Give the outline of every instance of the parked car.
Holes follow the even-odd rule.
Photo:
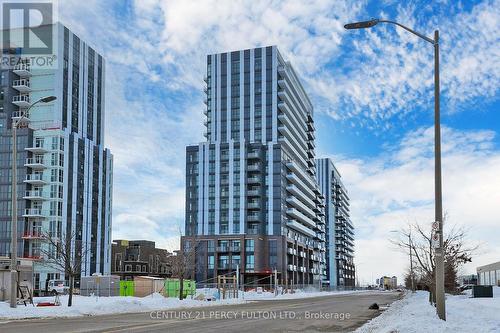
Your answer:
[[[67,294],[69,291],[69,286],[65,285],[65,284],[64,280],[49,280],[47,287],[47,291],[48,293],[53,295],[62,294]]]

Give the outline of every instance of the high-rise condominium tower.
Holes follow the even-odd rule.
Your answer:
[[[17,256],[35,260],[34,281],[34,290],[44,289],[48,279],[66,279],[64,271],[58,271],[43,264],[42,248],[48,245],[40,238],[43,234],[72,240],[72,256],[84,258],[81,267],[81,275],[90,275],[94,273],[110,274],[111,241],[112,155],[104,146],[104,133],[105,95],[104,88],[105,64],[102,56],[61,24],[54,24],[53,29],[56,48],[56,66],[52,69],[37,68],[34,57],[24,53],[24,48],[11,45],[2,47],[2,55],[18,59],[14,67],[2,67],[1,73],[0,128],[0,256],[9,256],[11,239],[11,210],[12,122],[23,117],[29,117],[29,123],[18,129],[17,170],[18,241]],[[38,103],[26,112],[40,97],[55,96],[56,100],[49,103]]]
[[[326,158],[316,159],[317,171],[317,178],[321,191],[325,197],[326,231],[326,266],[327,280],[332,287],[355,287],[355,266],[353,261],[354,255],[354,228],[350,218],[349,198],[348,193],[341,180],[341,176],[330,159]]]
[[[312,284],[325,279],[325,232],[324,199],[316,182],[315,151],[315,131],[312,105],[291,64],[285,61],[275,46],[208,55],[207,59],[205,124],[207,141],[186,148],[186,210],[185,235],[182,240],[185,251],[196,245],[196,280],[214,282],[217,275],[240,269],[240,280],[246,284],[268,283],[270,273],[276,271],[281,282],[292,284]]]

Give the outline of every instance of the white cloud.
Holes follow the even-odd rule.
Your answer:
[[[399,229],[407,223],[416,221],[428,225],[434,220],[434,181],[433,128],[421,128],[408,134],[396,145],[383,154],[372,159],[362,160],[352,160],[338,157],[337,166],[350,192],[352,217],[357,231],[356,240],[356,261],[360,262],[360,278],[368,282],[372,274],[376,277],[389,274],[401,275],[408,262],[408,257],[398,252],[388,240],[395,237],[389,231]],[[499,251],[498,238],[500,231],[500,211],[498,189],[500,185],[500,153],[492,143],[496,134],[491,131],[460,131],[449,128],[443,128],[443,205],[449,219],[447,228],[454,224],[465,226],[469,229],[469,239],[471,243],[482,243],[481,252],[466,269],[472,273],[477,266],[498,260]]]
[[[401,117],[418,107],[428,107],[432,105],[433,91],[433,46],[400,28],[396,28],[392,25],[380,24],[370,30],[350,31],[342,36],[347,50],[336,59],[341,61],[341,68],[308,74],[308,82],[321,102],[322,110],[337,119],[368,118],[381,127],[383,123],[397,115]],[[451,5],[450,13],[424,15],[412,5],[399,5],[397,17],[391,18],[433,38],[434,29],[440,29],[442,106],[446,112],[455,112],[469,106],[471,101],[478,97],[485,100],[498,98],[497,94],[500,84],[500,51],[497,46],[500,35],[500,1],[485,1],[475,6],[470,12],[456,12],[458,5]],[[392,19],[382,14],[383,18]]]

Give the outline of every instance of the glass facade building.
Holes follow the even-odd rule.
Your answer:
[[[276,271],[281,282],[292,284],[313,284],[326,279],[325,260],[325,226],[324,199],[316,180],[315,149],[315,131],[312,105],[291,64],[283,59],[276,46],[258,48],[208,55],[206,78],[205,141],[186,148],[186,210],[185,235],[182,239],[182,246],[186,249],[197,246],[195,279],[199,282],[214,282],[217,275],[240,269],[241,281],[248,285],[264,283],[271,272]]]
[[[353,261],[354,255],[354,228],[350,216],[350,199],[347,191],[341,180],[341,176],[329,158],[316,159],[317,171],[317,179],[321,192],[325,198],[326,232],[326,270],[327,280],[332,287],[355,287],[355,266]]]
[[[60,272],[43,265],[42,248],[48,245],[41,240],[42,234],[72,239],[72,255],[84,257],[81,267],[81,276],[95,273],[110,274],[112,182],[113,158],[109,150],[104,147],[104,91],[105,61],[101,55],[61,24],[54,25],[57,66],[53,69],[38,68],[32,64],[29,55],[24,55],[22,48],[1,49],[3,54],[16,54],[20,61],[15,67],[1,69],[0,134],[0,256],[10,256],[11,194],[10,176],[12,164],[12,121],[22,116],[29,116],[29,124],[18,130],[18,159],[17,163],[18,187],[18,256],[35,260],[34,290],[44,289],[47,279],[65,279],[64,272]],[[26,112],[34,102],[43,97],[54,95],[58,99],[47,104],[39,103],[30,109],[29,115]]]

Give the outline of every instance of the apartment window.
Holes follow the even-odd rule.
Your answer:
[[[233,61],[231,64],[231,73],[234,74],[239,73],[240,63],[239,61]]]
[[[208,269],[214,269],[214,257],[213,255],[209,255],[208,258]]]
[[[229,261],[229,257],[226,255],[221,255],[219,258],[218,263],[219,269],[227,269],[228,267]]]
[[[262,68],[262,59],[260,58],[256,58],[255,61],[254,70],[256,71],[260,71]]]
[[[249,239],[245,240],[245,248],[246,252],[253,252],[254,250],[254,240],[252,239]]]
[[[132,265],[128,264],[126,265],[125,266],[125,271],[127,272],[131,272],[132,270]]]
[[[215,241],[213,240],[208,240],[207,245],[207,251],[210,252],[214,252],[215,250]]]
[[[254,256],[253,254],[251,255],[247,255],[246,258],[246,262],[245,264],[246,270],[254,270],[255,266]]]

